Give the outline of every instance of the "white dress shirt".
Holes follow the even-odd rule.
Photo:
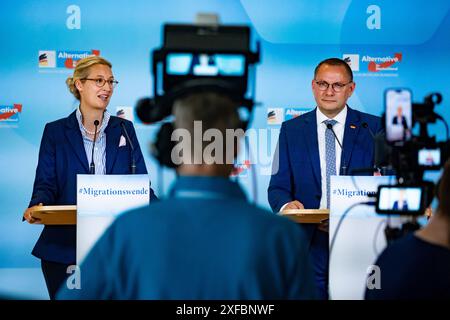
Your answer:
[[[327,208],[327,192],[326,185],[327,187],[326,174],[326,165],[325,134],[326,130],[328,130],[326,126],[323,122],[327,120],[332,120],[329,118],[320,111],[319,108],[316,108],[317,128],[318,143],[319,151],[321,178],[321,186],[322,196],[320,202],[320,209],[323,209]],[[343,145],[343,141],[346,117],[347,115],[347,106],[345,106],[343,110],[337,115],[333,119],[338,122],[332,127],[341,145]],[[336,161],[336,172],[338,176],[340,174],[340,170],[341,158],[342,150],[337,141],[335,141]]]

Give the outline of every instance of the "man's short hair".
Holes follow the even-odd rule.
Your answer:
[[[202,158],[204,162],[210,162],[210,160],[204,158],[203,150],[212,142],[210,141],[203,141],[202,137],[195,136],[195,125],[201,123],[202,135],[209,130],[221,135],[223,146],[220,151],[223,155],[214,155],[219,162],[215,163],[227,163],[233,161],[238,139],[244,135],[243,127],[238,112],[238,105],[225,95],[213,92],[205,92],[201,93],[195,93],[179,99],[174,102],[173,113],[175,117],[174,124],[175,130],[179,129],[188,131],[190,135],[191,153],[192,160],[189,156],[183,155],[183,162],[186,163],[193,160],[195,156],[198,159]],[[194,144],[200,142],[193,139],[202,139],[202,146],[201,150],[194,148]],[[232,135],[232,142],[228,139]],[[195,154],[201,152],[202,154]]]
[[[204,130],[215,128],[214,129],[224,130],[227,129],[238,129],[241,125],[238,112],[238,105],[225,95],[213,92],[205,92],[203,93],[194,93],[175,101],[173,111],[175,118],[175,128],[183,128],[189,130],[193,127],[195,121],[202,121],[202,126]]]
[[[314,78],[316,77],[319,70],[322,65],[341,66],[342,66],[345,68],[346,72],[350,79],[350,81],[353,81],[353,73],[348,63],[341,59],[337,58],[329,58],[320,62],[315,69],[314,74]]]

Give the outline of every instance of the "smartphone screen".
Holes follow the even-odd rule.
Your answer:
[[[418,186],[414,187],[383,186],[379,186],[378,195],[376,208],[378,213],[389,213],[393,214],[397,213],[410,214],[423,214],[422,206],[423,196],[423,192],[422,188]]]
[[[436,148],[432,149],[423,148],[418,151],[418,162],[419,166],[423,167],[426,169],[435,169],[433,168],[439,169],[441,164],[441,152],[440,148]]]
[[[386,139],[389,142],[396,142],[407,141],[411,139],[412,119],[412,102],[411,91],[407,89],[388,89],[385,93],[385,117]]]

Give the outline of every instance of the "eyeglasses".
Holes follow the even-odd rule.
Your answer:
[[[111,88],[115,88],[116,86],[119,82],[116,80],[106,80],[103,78],[84,78],[79,80],[88,80],[95,81],[96,86],[101,88],[106,84],[104,83],[108,83]]]
[[[335,92],[341,92],[344,88],[347,85],[353,82],[354,81],[351,81],[347,83],[338,83],[340,82],[333,83],[331,84],[332,88]],[[328,90],[328,89],[330,85],[328,82],[324,81],[315,81],[319,89],[319,90],[324,91]]]

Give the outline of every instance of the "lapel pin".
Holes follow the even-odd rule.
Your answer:
[[[351,129],[356,129],[356,126],[352,124],[350,126]]]

